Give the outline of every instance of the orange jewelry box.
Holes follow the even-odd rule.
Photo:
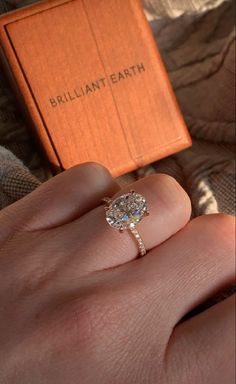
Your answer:
[[[181,150],[191,145],[191,140],[179,109],[142,6],[140,0],[51,0],[41,2],[4,15],[0,19],[0,35],[1,55],[9,74],[12,83],[47,155],[48,160],[55,169],[66,169],[78,163],[89,161],[97,161],[108,167],[115,177]]]

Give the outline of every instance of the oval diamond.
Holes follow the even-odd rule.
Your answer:
[[[146,215],[147,211],[147,203],[145,198],[140,194],[134,192],[130,192],[119,197],[112,201],[106,211],[106,219],[110,226],[119,229],[128,229],[129,227],[133,227]]]

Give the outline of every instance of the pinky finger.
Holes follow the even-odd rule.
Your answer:
[[[234,295],[212,307],[206,311],[178,325],[174,331],[171,337],[166,354],[167,373],[169,377],[168,383],[197,384],[235,384],[235,297]]]

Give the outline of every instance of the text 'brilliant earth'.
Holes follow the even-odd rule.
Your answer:
[[[109,225],[117,229],[124,230],[122,229],[134,228],[137,223],[141,221],[143,217],[148,215],[147,204],[146,199],[142,195],[132,191],[119,197],[118,197],[109,204],[106,208],[106,219]]]
[[[112,86],[121,82],[137,76],[141,74],[146,71],[144,64],[140,63],[141,64],[136,64],[123,69],[117,72],[111,74],[106,77],[102,77],[93,81],[91,81],[85,84],[76,86],[75,88],[70,90],[66,90],[58,95],[50,98],[50,105],[54,108],[64,104],[70,102],[77,100],[81,98],[100,91],[105,88],[109,85]]]

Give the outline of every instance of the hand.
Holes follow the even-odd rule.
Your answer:
[[[195,219],[189,222],[191,210],[189,198],[175,180],[165,175],[152,175],[120,191],[118,186],[104,167],[91,163],[73,168],[55,177],[21,200],[0,212],[0,383],[5,384],[207,384],[234,384],[234,297],[229,298],[197,315],[181,322],[186,314],[232,282],[234,277],[234,218],[224,215],[211,215]],[[137,245],[127,230],[122,234],[107,224],[101,198],[131,190],[142,193],[148,201],[150,216],[141,221],[138,228],[149,252],[143,258],[137,258]]]

